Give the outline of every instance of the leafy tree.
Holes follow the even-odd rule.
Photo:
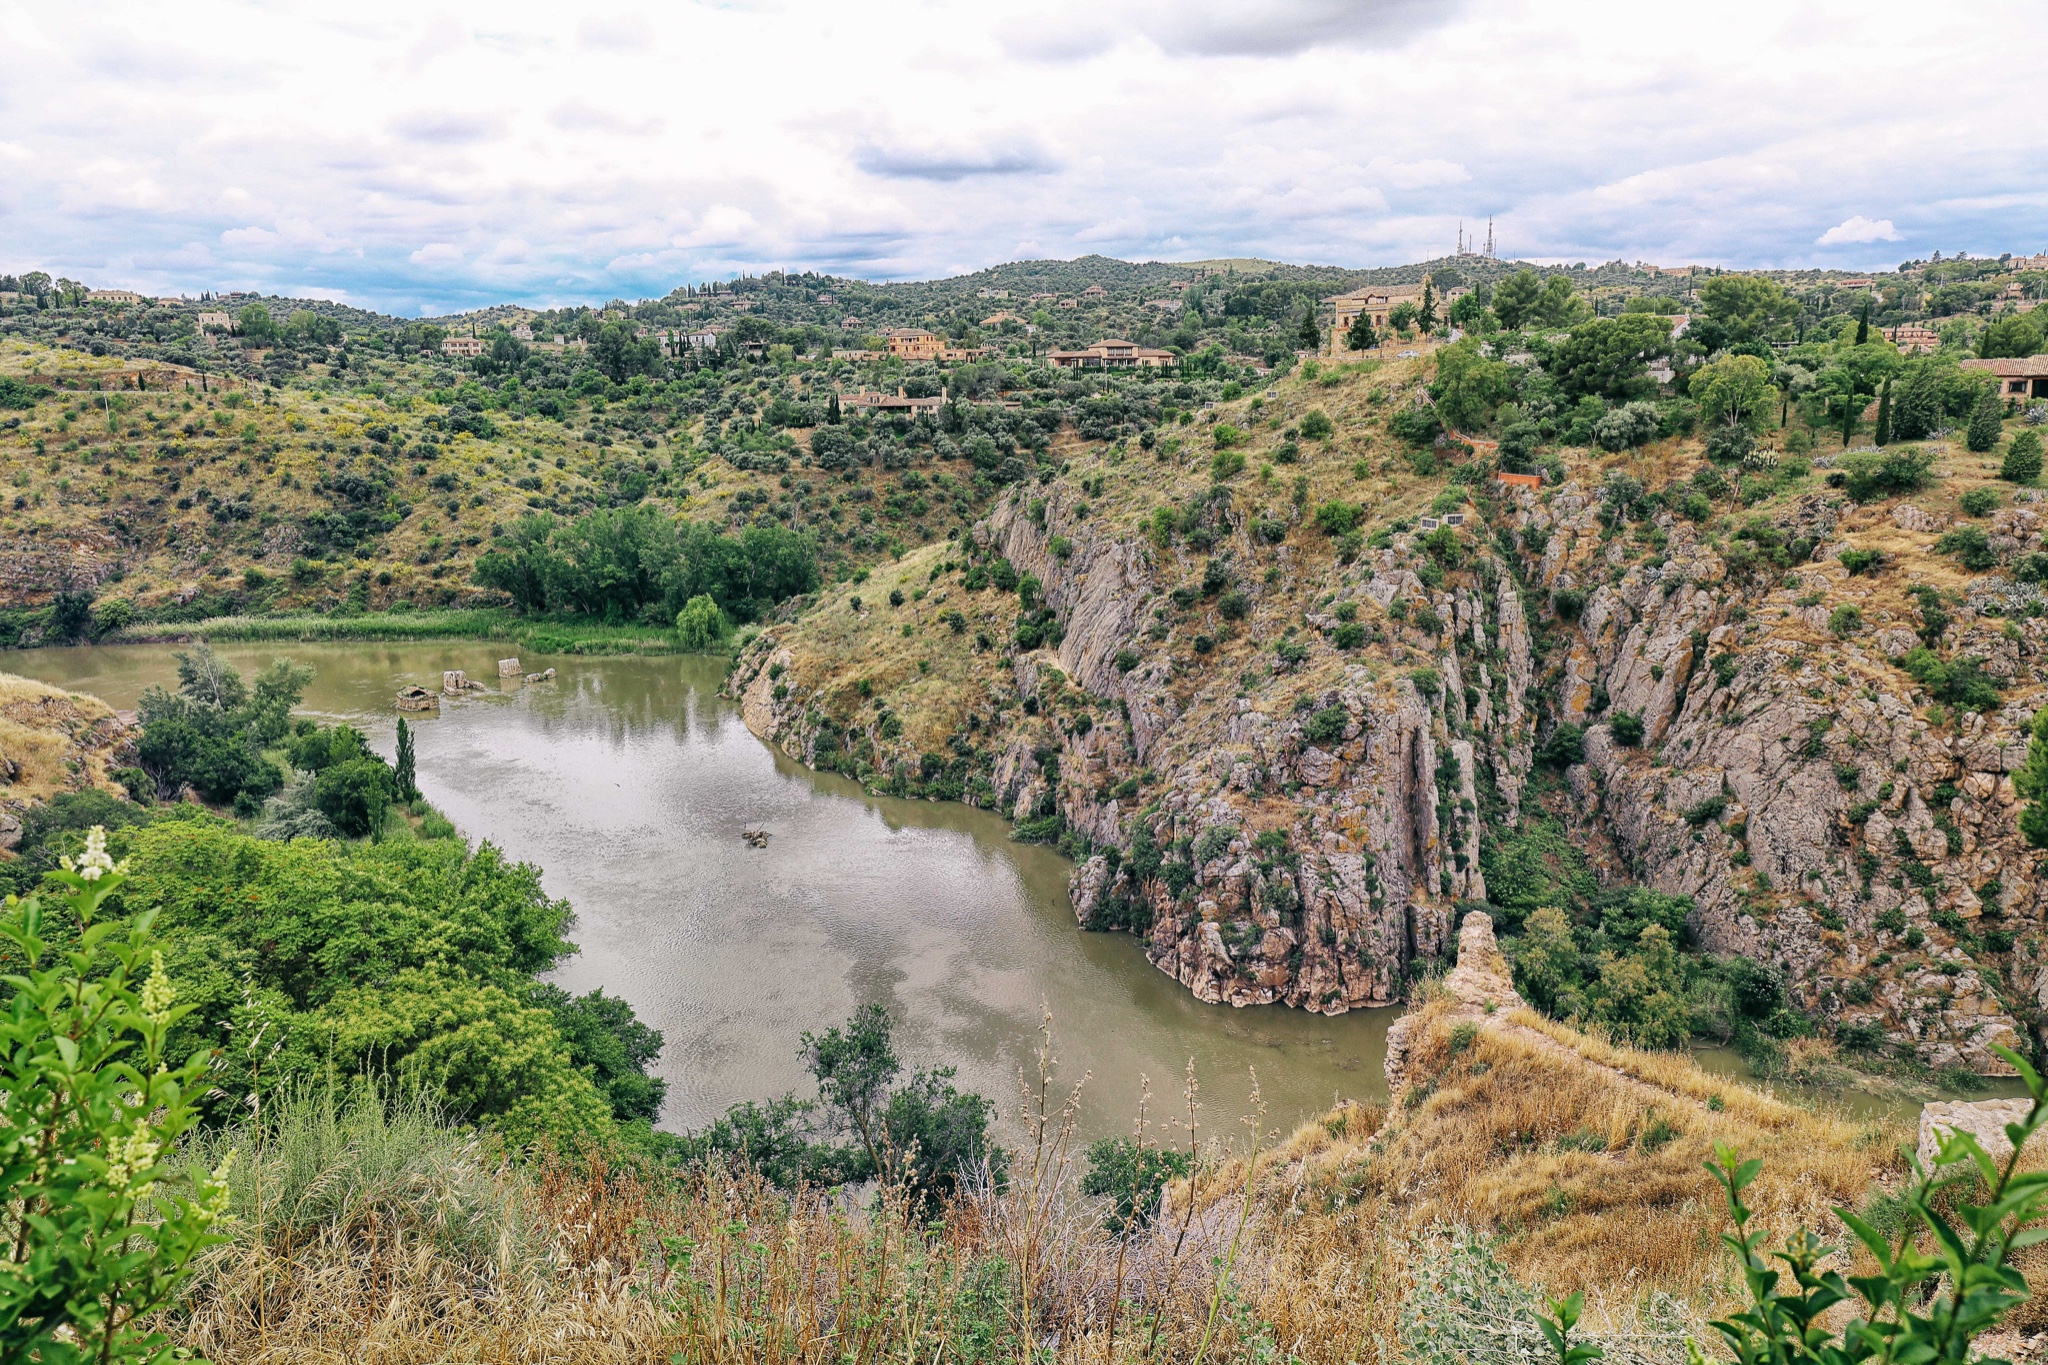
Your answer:
[[[1531,309],[1531,320],[1546,327],[1555,328],[1571,326],[1590,313],[1590,306],[1577,295],[1568,276],[1560,273],[1549,277]]]
[[[1997,318],[1988,324],[1978,338],[1977,354],[1983,358],[2025,358],[2040,353],[2044,337],[2030,316],[2016,314]]]
[[[396,799],[405,802],[413,802],[422,798],[416,782],[416,757],[412,729],[402,717],[397,720],[396,737],[396,757],[393,776],[393,788]]]
[[[1691,377],[1689,393],[1700,406],[1702,419],[1728,426],[1753,428],[1763,417],[1773,393],[1767,368],[1761,360],[1751,355],[1729,354],[1703,366]],[[1721,276],[1715,279],[1740,278]]]
[[[613,384],[624,384],[631,376],[658,373],[661,367],[660,347],[653,339],[636,337],[633,328],[623,321],[605,323],[590,346],[590,356],[593,363]]]
[[[1539,1009],[1563,1019],[1578,1015],[1580,1003],[1579,949],[1571,922],[1563,908],[1547,904],[1529,915],[1521,935],[1511,944],[1517,983]]]
[[[2043,466],[2043,444],[2039,435],[2029,429],[2014,435],[2001,464],[2000,477],[2006,481],[2030,485],[2040,478]]]
[[[1430,390],[1440,417],[1457,429],[1472,430],[1482,426],[1497,406],[1513,395],[1512,372],[1504,362],[1485,358],[1477,341],[1468,337],[1437,352],[1437,371]]]
[[[2001,438],[2003,415],[2002,406],[1994,386],[1984,385],[1971,411],[1965,439],[1966,448],[1973,452],[1987,452],[1995,448]]]
[[[92,631],[92,599],[89,592],[66,590],[56,594],[51,604],[49,634],[55,641],[70,643],[85,640]]]
[[[241,309],[237,316],[237,328],[241,335],[260,342],[276,339],[277,328],[274,318],[264,304],[252,302]]]
[[[1369,314],[1361,311],[1353,320],[1345,336],[1345,344],[1349,349],[1358,350],[1372,349],[1379,344],[1379,338],[1373,327]]]
[[[709,594],[700,594],[689,599],[678,614],[676,621],[679,644],[685,652],[706,652],[726,638],[730,628],[723,612]]]
[[[2048,707],[2044,707],[2033,716],[2025,765],[2013,776],[2015,790],[2026,802],[2018,817],[2018,828],[2031,847],[2048,849]]]
[[[8,905],[0,928],[17,966],[0,1029],[0,1224],[11,1254],[0,1259],[0,1359],[58,1364],[166,1361],[172,1352],[153,1315],[174,1300],[196,1254],[224,1239],[211,1230],[227,1205],[227,1168],[178,1170],[173,1163],[178,1141],[199,1119],[196,1102],[209,1080],[204,1050],[180,1062],[176,1032],[192,1007],[178,1003],[151,913],[121,923],[103,913],[129,880],[106,851],[104,829],[93,829],[82,857],[50,875],[59,914],[49,916],[39,896]]]
[[[1735,340],[1752,341],[1761,339],[1774,326],[1791,321],[1799,315],[1799,304],[1777,283],[1761,276],[1726,274],[1710,277],[1698,287],[1701,305],[1708,318],[1726,328]]]
[[[1335,428],[1330,418],[1319,408],[1312,408],[1303,417],[1299,425],[1299,431],[1302,438],[1310,440],[1327,440],[1334,432]]]
[[[536,977],[574,949],[563,937],[570,915],[566,904],[545,896],[535,868],[508,862],[497,848],[453,839],[354,844],[304,839],[282,844],[242,835],[222,821],[179,807],[126,836],[134,871],[124,899],[131,912],[158,911],[169,975],[196,1012],[180,1026],[180,1046],[214,1048],[232,1023],[236,1038],[264,1029],[267,1057],[227,1048],[214,1063],[220,1096],[205,1102],[215,1110],[230,1110],[251,1092],[329,1074],[394,1075],[422,1087],[470,1121],[493,1126],[517,1147],[548,1136],[566,1147],[610,1132],[610,1105],[566,1049],[551,1012],[530,1000]]]
[[[1321,333],[1318,327],[1315,306],[1311,303],[1305,310],[1297,331],[1296,341],[1299,348],[1310,350],[1319,350],[1321,345]]]
[[[1670,319],[1651,314],[1635,313],[1613,318],[1599,318],[1580,324],[1550,352],[1544,366],[1564,394],[1575,397],[1591,395],[1620,404],[1652,390],[1646,367],[1653,360],[1669,357],[1672,348]]]
[[[335,763],[321,770],[315,779],[314,803],[340,833],[349,838],[366,837],[381,827],[393,797],[393,777],[390,769],[380,758],[369,756]]]
[[[628,1002],[597,989],[577,997],[548,982],[535,987],[533,1001],[550,1011],[573,1063],[591,1074],[600,1092],[608,1098],[614,1118],[622,1123],[657,1121],[666,1092],[666,1081],[647,1075],[647,1067],[657,1059],[663,1046],[663,1034],[638,1020]]]
[[[1642,928],[1633,952],[1605,949],[1597,956],[1597,973],[1584,989],[1586,1016],[1633,1045],[1650,1048],[1669,1048],[1681,1045],[1690,1034],[1689,1013],[1685,1002],[1683,976],[1671,932],[1662,924],[1650,923]]]
[[[1524,268],[1500,283],[1496,288],[1492,307],[1502,326],[1510,331],[1519,330],[1531,320],[1544,288],[1543,284],[1534,271]]]

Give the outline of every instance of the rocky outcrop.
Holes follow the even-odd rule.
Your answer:
[[[1993,1161],[2001,1161],[2012,1153],[2012,1143],[2005,1131],[2006,1125],[2022,1122],[2031,1107],[2031,1100],[2023,1097],[1971,1102],[1932,1102],[1924,1105],[1920,1115],[1916,1156],[1924,1167],[1930,1167],[1950,1134],[1959,1132],[1970,1134]],[[2027,1145],[2030,1152],[2040,1148],[2041,1140],[2038,1136]]]
[[[1465,914],[1458,932],[1456,965],[1443,979],[1440,990],[1452,1006],[1448,1018],[1485,1021],[1525,1004],[1513,983],[1511,969],[1495,938],[1491,916],[1476,910]],[[1385,1072],[1391,1091],[1398,1092],[1407,1078],[1407,1059],[1414,1030],[1421,1025],[1422,1015],[1410,1012],[1395,1020],[1388,1032]]]

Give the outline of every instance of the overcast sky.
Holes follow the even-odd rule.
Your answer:
[[[2048,41],[2040,3],[1518,3],[1500,0],[980,0],[944,4],[811,0],[586,4],[186,0],[0,5],[0,272],[32,269],[159,292],[261,288],[416,314],[506,300],[542,304],[661,294],[681,283],[781,267],[889,279],[953,274],[1013,259],[1100,253],[1141,260],[1247,256],[1366,267],[1442,255],[1491,216],[1503,253],[1534,259],[1872,268],[1931,253],[2048,250],[2048,130],[2039,83]]]

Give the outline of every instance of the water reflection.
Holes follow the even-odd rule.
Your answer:
[[[1067,862],[1050,851],[1011,843],[1004,821],[961,806],[870,797],[846,778],[815,774],[756,740],[716,691],[721,667],[706,658],[522,658],[527,671],[557,667],[556,681],[532,684],[496,677],[504,647],[441,641],[419,645],[230,645],[220,651],[247,673],[283,655],[315,667],[307,709],[358,724],[387,755],[394,730],[393,692],[409,682],[439,689],[443,669],[461,668],[486,687],[417,719],[419,783],[470,839],[489,839],[543,868],[546,888],[576,907],[579,953],[557,973],[566,988],[619,993],[668,1040],[658,1068],[670,1083],[665,1123],[693,1127],[740,1099],[761,1099],[804,1084],[795,1051],[800,1033],[838,1022],[863,1000],[890,1004],[912,1062],[954,1061],[964,1083],[1012,1109],[1019,1070],[1031,1064],[1041,1006],[1051,1010],[1063,1075],[1092,1074],[1082,1125],[1087,1136],[1126,1130],[1143,1075],[1151,1080],[1157,1110],[1177,1108],[1184,1066],[1196,1062],[1211,1132],[1234,1134],[1255,1065],[1272,1122],[1286,1125],[1341,1096],[1382,1099],[1386,1009],[1327,1019],[1292,1011],[1204,1006],[1146,963],[1134,939],[1077,932],[1065,891]],[[131,707],[146,686],[175,682],[171,646],[38,650],[10,655],[0,666]],[[769,830],[767,848],[750,848],[741,830]]]

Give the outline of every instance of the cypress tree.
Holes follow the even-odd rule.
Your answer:
[[[1869,322],[1870,304],[1867,297],[1860,312],[1858,326],[1854,343],[1859,346],[1866,344],[1869,338]]]
[[[1299,345],[1304,349],[1321,349],[1321,335],[1317,325],[1314,305],[1312,303],[1306,310],[1299,330],[1298,339]]]
[[[1887,378],[1881,390],[1874,441],[1881,448],[1889,444],[1891,440],[1891,400],[1892,380]]]
[[[1971,412],[1966,432],[1966,446],[1968,450],[1979,453],[1988,452],[1996,447],[2002,434],[2002,407],[1994,386],[1987,384],[1982,390]]]
[[[837,425],[842,423],[842,414],[838,396],[835,390],[829,397],[826,413],[826,420],[829,425]]]
[[[420,799],[421,794],[416,786],[416,763],[412,731],[401,717],[397,723],[397,745],[395,771],[397,794],[400,800],[408,803]]]

